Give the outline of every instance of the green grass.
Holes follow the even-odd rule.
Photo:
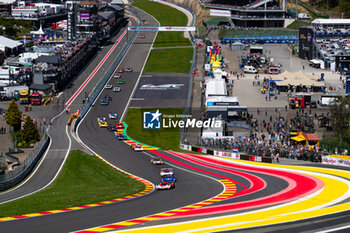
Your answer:
[[[300,26],[310,26],[311,24],[311,22],[307,21],[300,20],[296,20],[291,24],[286,27],[289,29],[299,30]]]
[[[184,32],[158,32],[157,37],[153,45],[153,47],[164,47],[183,46],[190,46],[192,45],[190,41],[186,38],[184,36]]]
[[[153,16],[159,21],[162,26],[185,26],[187,23],[187,18],[185,14],[180,11],[173,8],[169,6],[164,5],[160,3],[150,1],[146,0],[134,0],[134,2],[132,5],[137,7],[145,11]]]
[[[207,24],[209,26],[216,26],[221,22],[225,22],[231,24],[229,25],[233,25],[233,24],[232,20],[225,17],[211,17],[210,19],[205,22],[205,24]]]
[[[145,188],[144,184],[112,168],[94,156],[91,156],[80,151],[71,151],[67,160],[61,172],[56,180],[47,188],[35,194],[7,203],[0,205],[0,217],[13,216],[25,214],[85,205],[113,199],[140,192]]]
[[[193,54],[193,48],[179,48],[175,49],[153,49],[150,54],[145,67],[144,72],[149,72],[170,73],[186,73],[190,72],[191,65],[190,60],[192,60]]]
[[[148,108],[129,108],[125,121],[129,125],[127,131],[128,136],[137,141],[153,146],[159,147],[165,150],[174,150],[179,151],[180,135],[180,128],[174,129],[143,129],[143,111],[155,111],[158,109]],[[172,108],[159,109],[163,116],[165,114],[170,115],[183,114],[184,109]],[[181,118],[175,118],[179,120]]]
[[[146,0],[135,0],[133,5],[145,11],[155,17],[159,22],[161,26],[186,26],[188,20],[186,15],[180,11],[168,6],[159,3]],[[159,32],[155,41],[153,47],[160,47],[183,46],[190,46],[191,44],[187,38],[184,38],[184,32]]]
[[[197,29],[198,35],[203,38],[207,37],[206,36],[207,29],[206,29],[204,25],[200,25]]]

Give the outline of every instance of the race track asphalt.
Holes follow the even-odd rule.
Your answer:
[[[121,92],[115,93],[110,90],[104,90],[99,98],[79,127],[78,132],[80,139],[95,152],[106,160],[119,168],[157,184],[160,180],[159,172],[161,167],[173,167],[178,180],[175,189],[168,191],[155,191],[148,195],[126,201],[81,210],[4,222],[0,223],[0,232],[70,232],[154,214],[199,202],[217,195],[223,191],[223,186],[214,179],[220,179],[212,175],[203,176],[189,169],[184,169],[168,161],[166,165],[162,166],[151,165],[149,155],[145,153],[135,152],[126,144],[116,139],[113,133],[98,127],[96,118],[103,115],[107,117],[109,112],[116,112],[121,117],[139,77],[143,64],[146,59],[155,32],[147,32],[145,39],[137,38],[134,45],[130,49],[120,66],[121,68],[132,67],[135,72],[122,74],[122,79],[126,80]],[[61,135],[65,135],[65,126],[69,116],[64,114],[54,121],[50,131],[54,144],[39,170],[27,183],[17,190],[0,195],[0,201],[4,201],[42,187],[58,169],[57,164],[62,163],[64,152],[68,144],[68,138]],[[334,219],[326,218],[320,218],[287,224],[243,230],[238,232],[295,232],[294,228],[302,231],[321,229],[330,224],[338,225],[350,217],[350,211],[337,215],[333,215]],[[265,196],[277,192],[286,186],[285,181],[277,177],[246,171],[251,174],[261,177],[267,184],[266,188],[256,193],[238,198],[233,201],[242,201]],[[209,169],[200,165],[182,160],[165,152],[161,152],[185,164],[234,179],[249,188],[250,183],[244,178],[238,175],[214,169]],[[84,80],[83,78],[77,80],[72,87],[62,94],[56,106],[52,105],[56,112],[64,110],[64,104]],[[98,101],[105,95],[111,95],[113,99],[108,106],[101,106]],[[79,107],[83,96],[83,91],[72,105],[72,109]],[[139,16],[147,18],[151,25],[155,25],[155,21],[143,12],[138,11]],[[98,63],[98,59],[91,67],[82,73],[87,77]],[[98,79],[94,80],[86,86],[86,91],[91,91]],[[105,67],[100,72],[105,71],[110,63],[106,62]],[[114,85],[116,81],[112,78],[109,82]],[[102,73],[98,73],[97,77],[102,77]],[[316,224],[317,219],[323,224]],[[316,226],[310,230],[309,226]],[[304,223],[307,227],[303,228]]]
[[[60,97],[55,99],[55,103],[48,106],[45,110],[45,116],[48,122],[52,120],[52,124],[48,130],[52,143],[45,158],[42,158],[42,162],[39,168],[30,179],[27,180],[25,184],[14,190],[6,192],[0,194],[0,203],[2,203],[38,190],[46,185],[53,179],[63,162],[69,147],[69,139],[66,133],[66,126],[70,115],[64,113],[59,115],[64,110],[66,101],[72,96],[76,89],[75,87],[79,87],[90,74],[94,68],[101,61],[100,57],[104,57],[111,45],[99,54],[80,75],[72,85],[66,91],[62,93]],[[104,69],[107,69],[112,61],[109,59],[104,65],[87,86],[86,89],[93,88],[102,76]],[[71,105],[72,112],[80,107],[84,92],[82,92]],[[110,55],[115,57],[118,53],[118,48]],[[113,38],[116,38],[120,36],[123,30],[122,30]],[[117,47],[121,47],[121,45]]]

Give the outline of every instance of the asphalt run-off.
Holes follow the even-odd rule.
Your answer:
[[[123,33],[117,40],[113,46],[102,60],[94,70],[84,82],[79,88],[73,95],[66,103],[66,106],[69,106],[75,99],[89,82],[94,76],[96,73],[108,58],[110,55],[115,49],[122,39],[123,39],[127,32],[127,28]]]

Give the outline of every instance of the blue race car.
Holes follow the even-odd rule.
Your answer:
[[[167,176],[162,176],[162,182],[176,182],[176,177],[173,175],[165,175]]]
[[[115,137],[119,140],[126,140],[127,138],[124,134],[120,133],[117,133],[117,130],[115,133]]]
[[[100,104],[103,105],[108,105],[109,103],[110,102],[106,99],[101,99],[101,100]]]

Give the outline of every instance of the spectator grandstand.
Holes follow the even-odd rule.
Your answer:
[[[316,58],[321,59],[325,62],[325,67],[335,71],[343,72],[350,69],[350,19],[317,19],[312,22],[312,26],[308,26],[300,27],[299,32],[299,57],[305,59],[311,60]]]
[[[286,0],[281,0],[282,6],[281,6],[279,1],[271,0],[238,0],[234,1],[224,0],[198,0],[207,8],[225,10],[231,10],[231,18],[233,22],[236,26],[249,27],[283,27],[285,19],[289,17],[286,12],[285,9]]]

